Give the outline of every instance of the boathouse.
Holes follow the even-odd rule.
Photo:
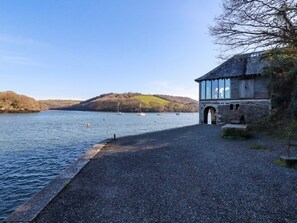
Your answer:
[[[200,123],[207,123],[210,112],[211,116],[211,124],[222,123],[239,122],[254,123],[266,117],[270,114],[271,107],[271,103],[267,77],[261,75],[262,70],[268,65],[263,58],[264,52],[259,52],[255,53],[241,54],[234,56],[206,74],[194,80],[199,83],[199,111]]]

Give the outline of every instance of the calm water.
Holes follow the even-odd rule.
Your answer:
[[[198,113],[183,113],[177,116],[175,113],[163,113],[159,115],[152,113],[140,117],[133,113],[121,115],[117,115],[114,113],[92,112],[60,111],[45,111],[45,112],[30,114],[4,114],[0,115],[0,221],[2,220],[18,206],[23,203],[35,193],[45,186],[48,182],[56,176],[68,165],[78,158],[86,150],[96,143],[104,139],[113,137],[113,134],[120,136],[130,135],[177,127],[195,124],[198,123]],[[86,123],[90,123],[91,127],[86,129]]]

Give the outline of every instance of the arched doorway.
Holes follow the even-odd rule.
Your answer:
[[[213,107],[209,106],[205,108],[204,111],[204,123],[207,124],[216,124],[216,109]]]

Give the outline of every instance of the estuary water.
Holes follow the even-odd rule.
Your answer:
[[[126,113],[122,115],[116,115],[115,113],[101,112],[57,111],[45,111],[40,113],[20,114],[0,114],[0,221],[9,215],[16,208],[45,186],[48,182],[54,178],[64,169],[78,158],[83,153],[93,145],[107,138],[112,138],[114,133],[118,137],[155,131],[184,126],[198,124],[198,113],[181,113],[179,116],[174,113],[147,113],[146,116],[138,116],[134,113]],[[91,127],[85,127],[88,122]]]

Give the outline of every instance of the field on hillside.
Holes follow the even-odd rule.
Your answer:
[[[132,99],[137,99],[145,103],[148,103],[153,102],[157,103],[161,105],[165,105],[169,103],[169,101],[163,99],[152,95],[136,95],[138,96],[133,96]]]

